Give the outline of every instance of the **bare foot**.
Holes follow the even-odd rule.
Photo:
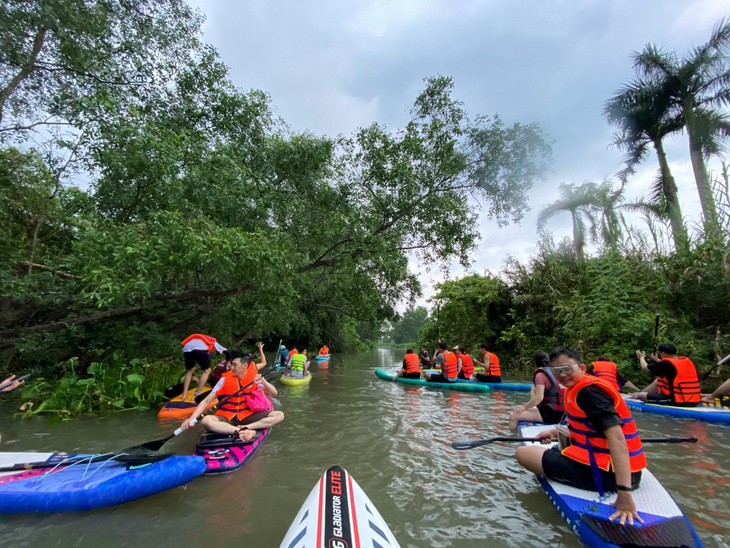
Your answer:
[[[240,427],[237,432],[240,441],[245,442],[252,440],[256,435],[256,431],[248,429],[247,427]]]

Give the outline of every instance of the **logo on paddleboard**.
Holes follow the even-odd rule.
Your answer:
[[[348,495],[345,470],[337,465],[329,469],[326,476],[325,505],[325,517],[324,532],[328,548],[349,548],[352,544],[352,537],[350,517],[350,501]]]

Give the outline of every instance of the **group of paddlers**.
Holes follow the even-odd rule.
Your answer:
[[[643,351],[636,352],[642,368],[656,379],[642,391],[621,376],[615,363],[606,356],[600,356],[592,363],[590,372],[576,351],[566,348],[555,349],[551,354],[539,352],[534,355],[535,368],[530,400],[509,415],[510,430],[515,431],[521,421],[554,424],[555,428],[543,431],[535,437],[546,443],[558,437],[558,429],[563,429],[561,446],[548,449],[538,445],[520,446],[515,453],[518,463],[533,472],[574,487],[600,492],[616,492],[615,511],[610,519],[619,519],[620,523],[642,521],[636,510],[632,493],[639,485],[646,462],[639,434],[628,407],[620,392],[625,386],[636,391],[631,397],[654,404],[693,407],[730,392],[730,379],[712,394],[702,395],[696,368],[689,358],[678,355],[674,345],[661,344],[648,362]],[[459,378],[477,380],[472,363],[478,363],[489,377],[497,373],[498,380],[486,382],[501,382],[501,374],[496,357],[485,344],[481,346],[483,362],[473,359],[458,346],[451,353],[440,340],[433,358],[425,355],[422,346],[420,358],[408,349],[399,376],[420,377],[420,366],[440,365],[440,373],[423,372],[426,380],[440,382],[458,382]],[[490,368],[496,361],[497,369]]]
[[[421,378],[422,368],[437,367],[441,369],[439,373],[423,371],[424,378],[431,382],[456,382],[460,379],[465,380],[472,379],[482,382],[497,383],[501,382],[501,373],[498,356],[490,351],[486,342],[480,346],[482,361],[474,358],[460,346],[454,346],[450,352],[447,345],[439,339],[437,346],[432,356],[422,345],[418,356],[411,348],[407,349],[404,357],[402,369],[397,374],[405,378]],[[483,369],[484,373],[475,372],[475,364]]]

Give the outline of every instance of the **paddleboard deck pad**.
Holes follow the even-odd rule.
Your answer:
[[[610,522],[608,518],[616,511],[612,504],[616,499],[616,494],[606,494],[602,500],[597,492],[584,490],[562,484],[542,476],[537,476],[538,480],[552,502],[569,525],[585,545],[592,547],[681,547],[695,548],[701,547],[702,543],[690,522],[670,495],[648,469],[643,469],[640,486],[632,494],[638,512],[645,523],[635,521],[633,525],[625,524],[621,526],[617,520]],[[541,431],[554,427],[554,425],[540,425],[532,426],[527,423],[519,423],[519,434],[523,437],[533,437]]]
[[[194,456],[173,456],[154,462],[137,466],[115,460],[114,456],[56,453],[0,453],[0,466],[4,468],[25,463],[42,463],[50,467],[0,473],[0,513],[48,513],[89,510],[120,504],[180,486],[203,474],[206,470],[204,458]]]
[[[226,434],[204,433],[196,447],[195,454],[204,458],[206,469],[204,473],[208,475],[232,472],[242,467],[253,455],[269,434],[272,429],[257,430],[257,436],[248,442],[242,443],[235,438]]]
[[[378,548],[394,548],[400,546],[375,506],[360,487],[344,468],[337,465],[329,468],[315,485],[299,511],[282,542],[279,548]]]
[[[669,405],[661,405],[646,403],[624,394],[623,396],[626,403],[630,410],[634,411],[645,412],[667,415],[682,418],[693,419],[706,422],[726,424],[730,424],[730,407],[718,407],[712,404],[703,404],[696,407],[680,407]]]
[[[424,379],[413,379],[397,377],[395,373],[379,369],[375,369],[375,374],[380,378],[384,380],[397,382],[407,384],[460,391],[469,392],[475,392],[488,393],[492,389],[484,383],[468,383],[450,382],[446,383],[438,382],[431,382]]]

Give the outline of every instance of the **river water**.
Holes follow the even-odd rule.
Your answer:
[[[449,444],[458,438],[486,438],[508,434],[507,412],[527,399],[528,394],[495,391],[490,394],[461,393],[381,381],[373,373],[376,368],[395,369],[404,352],[381,349],[364,354],[335,355],[327,368],[312,362],[313,381],[306,387],[280,387],[276,400],[286,416],[247,466],[229,475],[198,478],[188,485],[116,507],[89,512],[48,515],[0,515],[0,546],[61,547],[173,547],[218,546],[277,547],[313,485],[330,465],[341,464],[365,490],[404,547],[504,547],[581,546],[534,479],[513,460],[514,444],[494,444],[466,451],[454,451]],[[651,469],[690,518],[707,547],[730,545],[730,427],[637,413],[636,420],[643,436],[698,436],[699,444],[653,444],[645,448]],[[89,416],[65,423],[41,416],[27,420],[13,419],[9,409],[1,409],[2,451],[108,452],[167,436],[178,424],[157,421],[156,412],[129,412],[108,416]],[[191,454],[198,434],[187,432],[165,444],[165,450]]]

